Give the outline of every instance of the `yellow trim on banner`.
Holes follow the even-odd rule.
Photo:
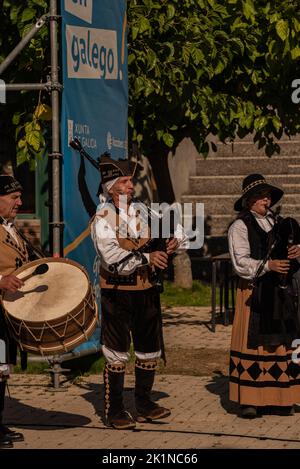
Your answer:
[[[80,243],[88,236],[90,235],[90,226],[88,226],[74,241],[64,248],[64,257],[77,248]]]
[[[121,55],[121,61],[123,65],[125,61],[125,39],[126,35],[127,21],[127,12],[125,12],[123,23],[122,32],[122,38]]]

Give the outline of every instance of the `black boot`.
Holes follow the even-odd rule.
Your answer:
[[[160,406],[151,400],[151,391],[154,383],[155,373],[157,363],[156,360],[146,360],[142,361],[136,358],[135,369],[135,399],[136,409],[140,420],[158,420],[167,417],[171,414],[170,410]]]
[[[257,417],[258,415],[257,408],[254,406],[242,405],[241,408],[241,417],[244,418],[249,419],[253,419]]]
[[[4,405],[5,393],[6,381],[0,381],[0,426],[2,426],[3,417]],[[11,440],[0,430],[0,447],[1,449],[8,448],[12,448],[13,444]]]
[[[135,422],[129,412],[125,411],[123,401],[123,392],[125,372],[125,365],[121,364],[109,364],[107,363],[104,370],[104,381],[105,391],[104,401],[105,411],[105,425],[118,429],[131,429],[135,427]]]
[[[5,380],[1,381],[0,379],[0,424],[2,424],[3,418],[4,404],[5,396],[6,382]]]

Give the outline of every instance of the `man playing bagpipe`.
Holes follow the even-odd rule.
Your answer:
[[[99,162],[101,177],[101,191],[100,198],[101,204],[92,222],[92,237],[101,262],[100,274],[102,326],[102,348],[106,361],[104,373],[105,399],[105,424],[118,429],[132,429],[136,424],[132,416],[124,407],[123,392],[126,362],[129,358],[130,345],[132,340],[135,352],[135,404],[139,421],[163,419],[170,415],[170,410],[152,401],[151,394],[158,360],[163,354],[163,343],[160,298],[157,286],[158,279],[157,270],[161,271],[167,268],[169,255],[186,246],[188,240],[180,225],[176,225],[173,237],[163,241],[165,249],[152,243],[150,226],[153,213],[134,201],[133,181],[136,164],[127,160],[114,160],[108,156],[103,156]]]

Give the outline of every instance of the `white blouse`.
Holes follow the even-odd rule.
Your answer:
[[[245,279],[249,280],[253,279],[262,261],[263,260],[257,260],[250,257],[250,246],[248,238],[248,230],[246,224],[241,219],[237,219],[229,228],[228,235],[229,251],[234,269],[239,276]],[[274,224],[273,215],[269,212],[266,216],[262,216],[253,211],[251,211],[260,227],[266,232],[269,232],[272,228]],[[267,262],[259,276],[261,276],[270,270]]]

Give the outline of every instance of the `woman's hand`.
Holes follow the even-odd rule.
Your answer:
[[[288,257],[289,259],[293,259],[299,257],[300,257],[300,247],[297,245],[292,245],[292,246],[288,248]]]
[[[290,261],[288,260],[269,260],[268,262],[268,266],[271,271],[274,271],[283,274],[287,274],[289,270],[290,265]]]

